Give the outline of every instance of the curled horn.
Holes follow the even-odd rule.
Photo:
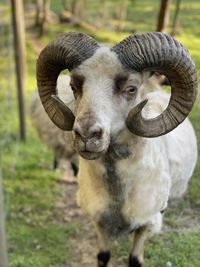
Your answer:
[[[127,69],[133,69],[139,72],[143,70],[157,71],[165,75],[169,79],[172,91],[170,100],[166,110],[155,118],[147,119],[143,118],[141,113],[146,102],[138,105],[129,112],[126,123],[130,131],[137,135],[145,137],[154,137],[163,135],[169,132],[179,125],[187,116],[191,109],[196,98],[198,83],[197,73],[195,69],[195,66],[187,50],[177,41],[170,36],[162,33],[154,32],[156,33],[148,33],[140,35],[135,35],[131,36],[114,46],[111,50],[117,53],[119,59]]]
[[[92,38],[82,33],[71,32],[59,35],[56,39],[44,48],[41,52],[37,61],[37,83],[40,97],[44,107],[48,115],[53,122],[60,128],[64,130],[68,131],[72,130],[74,122],[74,116],[72,112],[56,95],[56,84],[58,76],[61,71],[65,69],[71,70],[81,64],[85,60],[92,56],[96,50],[99,46],[96,41]]]

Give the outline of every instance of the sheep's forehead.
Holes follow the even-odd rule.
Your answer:
[[[93,56],[83,62],[76,70],[78,73],[86,78],[89,77],[99,77],[103,76],[105,79],[105,75],[108,79],[114,79],[119,73],[123,73],[123,67],[121,63],[118,58],[116,53],[111,51],[109,47],[99,47]]]

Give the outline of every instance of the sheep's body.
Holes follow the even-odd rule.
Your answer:
[[[45,111],[40,99],[38,92],[34,92],[32,99],[31,106],[31,117],[33,125],[37,132],[41,140],[53,151],[55,158],[58,162],[61,169],[66,168],[70,166],[64,166],[67,164],[67,160],[77,164],[77,156],[75,150],[73,146],[72,137],[72,132],[65,132],[58,128],[50,119]],[[68,104],[73,108],[73,104],[74,98],[73,94],[71,90],[69,90],[69,76],[63,75],[58,78],[57,91],[59,96],[64,102]]]
[[[113,145],[111,145],[105,157],[94,161],[90,161],[80,158],[80,172],[78,176],[80,187],[78,200],[81,206],[92,219],[102,225],[109,235],[116,237],[125,232],[129,233],[141,225],[152,224],[155,231],[159,231],[161,224],[161,213],[166,207],[169,198],[173,198],[180,197],[185,191],[187,187],[188,181],[193,172],[197,157],[196,140],[195,134],[190,122],[187,119],[173,131],[163,136],[156,138],[148,139],[135,136],[126,130],[122,132]],[[145,113],[146,117],[153,117],[163,111],[167,106],[169,99],[169,95],[162,91],[149,94],[149,102],[145,109],[151,111]]]

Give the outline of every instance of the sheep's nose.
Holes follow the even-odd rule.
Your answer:
[[[74,130],[75,135],[79,138],[85,142],[86,141],[92,138],[100,139],[102,137],[103,133],[103,129],[98,125],[93,126],[89,128],[85,128],[78,126],[80,125],[75,125],[73,130]]]

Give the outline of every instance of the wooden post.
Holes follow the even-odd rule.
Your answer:
[[[13,27],[14,41],[15,55],[16,71],[17,77],[18,99],[19,112],[20,132],[20,139],[25,142],[26,136],[25,113],[24,101],[24,97],[25,75],[25,37],[24,22],[23,1],[21,0],[11,0],[12,10]]]
[[[171,0],[161,0],[161,4],[159,13],[157,27],[157,31],[161,32],[165,32],[168,24],[169,18],[169,9]]]
[[[173,22],[172,27],[172,31],[171,35],[174,36],[178,33],[178,22],[180,10],[181,4],[181,0],[177,0],[176,2],[176,6]]]
[[[81,20],[82,19],[83,11],[83,0],[73,0],[72,3],[72,14],[77,18]]]
[[[123,27],[123,24],[125,20],[127,12],[128,5],[128,1],[126,0],[121,0],[119,9],[118,20],[117,31],[122,31]]]
[[[5,224],[5,218],[4,207],[3,202],[4,204],[3,193],[3,189],[2,180],[1,169],[0,171],[0,267],[8,267],[7,249],[6,244]]]
[[[35,3],[36,10],[35,19],[35,25],[33,26],[38,27],[41,25],[41,20],[42,6],[42,0],[36,0]]]

